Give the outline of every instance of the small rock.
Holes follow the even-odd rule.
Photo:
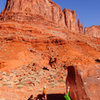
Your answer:
[[[30,91],[33,91],[33,88],[32,87],[28,87],[29,92]]]
[[[47,82],[54,82],[54,80],[50,80]]]
[[[2,83],[1,85],[0,83],[0,87],[3,87]]]
[[[10,71],[13,73],[16,73],[16,71],[14,70]]]
[[[6,75],[6,72],[2,72],[2,75]]]
[[[97,79],[100,80],[100,77],[98,75]]]
[[[35,84],[30,84],[31,87],[35,86]]]
[[[8,88],[13,88],[13,85],[8,85]]]
[[[21,85],[17,85],[17,88],[23,88],[25,86],[23,85],[19,84]]]
[[[58,80],[59,83],[63,82],[63,80]]]
[[[51,87],[54,87],[55,85],[56,84],[52,83],[48,85]]]
[[[84,85],[88,84],[86,83],[88,82],[84,82]]]
[[[14,84],[18,84],[19,82],[20,81],[16,79],[15,81],[14,79]]]
[[[40,84],[40,81],[38,80],[36,80],[36,83]]]
[[[10,73],[9,75],[10,77],[14,76],[14,73]]]

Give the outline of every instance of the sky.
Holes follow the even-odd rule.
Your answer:
[[[73,10],[75,10],[77,15],[77,20],[79,18],[81,23],[82,23],[84,27],[89,27],[93,25],[100,25],[100,0],[51,0],[54,2],[58,4],[62,9],[63,10],[65,8]],[[6,4],[6,0],[0,0],[0,12],[4,9]]]
[[[6,0],[0,0],[0,12],[4,9],[6,4]]]

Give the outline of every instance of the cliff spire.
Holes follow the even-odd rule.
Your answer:
[[[20,15],[20,18],[23,18],[20,20],[24,19],[23,20],[25,19],[24,16],[28,16],[26,17],[30,16],[31,18],[37,16],[37,15],[48,21],[52,21],[52,22],[57,24],[58,25],[65,27],[72,31],[78,31],[76,32],[82,31],[82,26],[79,22],[77,26],[76,18],[76,14],[74,10],[72,11],[68,9],[64,9],[62,12],[62,10],[59,5],[58,5],[53,2],[51,1],[53,0],[7,0],[7,4],[5,10],[1,13],[5,14],[5,13],[12,17],[14,16],[18,16],[16,18]],[[27,19],[29,19],[28,17]]]

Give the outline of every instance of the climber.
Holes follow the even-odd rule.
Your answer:
[[[67,94],[63,97],[67,100],[71,100],[70,96],[69,95],[70,86],[68,86]]]
[[[43,90],[43,96],[42,100],[47,100],[46,88],[46,85],[44,85]]]
[[[33,95],[31,95],[28,100],[34,100],[33,97]]]

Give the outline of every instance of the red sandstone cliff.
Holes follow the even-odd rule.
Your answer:
[[[83,25],[81,24],[79,18],[78,20],[78,24],[79,32],[83,33]]]
[[[78,26],[76,20],[76,16],[75,11],[72,11],[68,9],[64,9],[63,12],[60,7],[56,4],[50,0],[15,0],[17,1],[13,0],[7,0],[7,4],[5,10],[1,13],[6,14],[10,15],[9,16],[9,18],[16,16],[17,16],[18,19],[18,16],[22,18],[21,20],[23,19],[21,15],[23,15],[25,18],[25,16],[29,16],[30,17],[31,15],[31,18],[37,16],[37,15],[41,17],[47,21],[52,21],[52,22],[64,27],[66,27],[70,30],[80,32],[80,29],[81,25],[79,24]],[[82,28],[81,29],[81,31],[83,31]]]
[[[65,23],[68,29],[75,31],[78,31],[78,28],[76,20],[76,15],[74,10],[72,11],[68,9],[65,9],[63,10],[65,18]]]
[[[28,97],[32,94],[35,96],[40,93],[42,93],[42,90],[44,83],[47,84],[47,94],[62,93],[62,95],[65,91],[65,79],[67,75],[67,83],[69,82],[71,87],[70,91],[72,92],[71,96],[74,100],[74,97],[79,98],[79,100],[93,100],[99,100],[100,96],[99,94],[100,92],[99,86],[100,80],[100,72],[99,74],[100,66],[99,60],[100,54],[100,39],[81,34],[78,34],[77,31],[82,32],[82,25],[79,20],[77,26],[76,20],[76,16],[75,11],[64,9],[62,12],[61,8],[50,0],[7,0],[7,5],[5,9],[0,16],[0,99],[9,100],[13,99],[18,100],[28,99]],[[68,74],[64,68],[69,68],[71,66],[72,70],[68,69]]]
[[[93,26],[91,27],[86,27],[84,32],[86,33],[84,34],[95,37],[100,38],[100,26]]]

